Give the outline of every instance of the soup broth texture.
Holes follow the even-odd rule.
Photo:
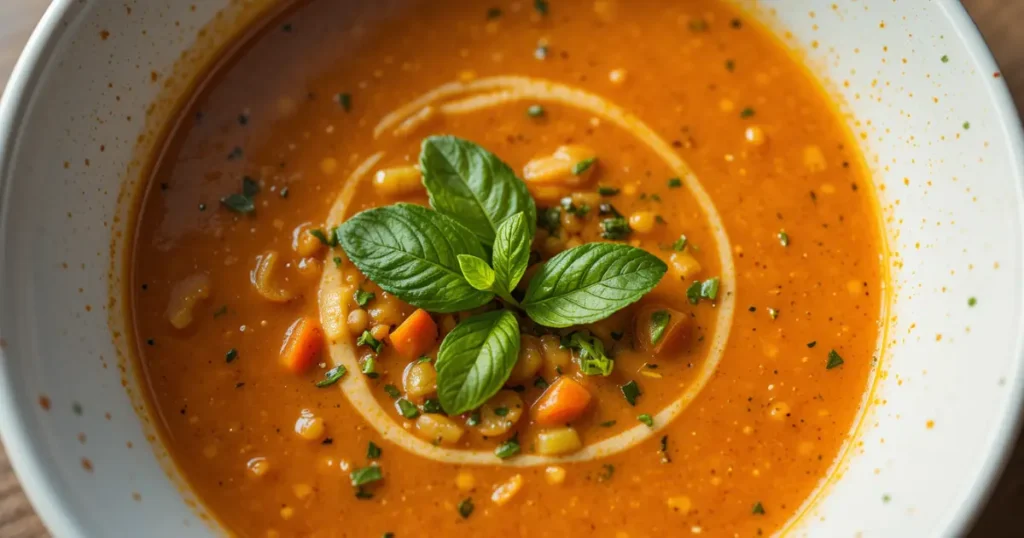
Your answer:
[[[233,535],[257,537],[478,536],[763,536],[778,531],[797,514],[840,456],[859,414],[876,360],[885,277],[876,203],[858,150],[826,95],[800,64],[750,16],[719,0],[354,1],[308,0],[287,7],[251,34],[204,79],[153,161],[151,181],[139,201],[129,293],[138,359],[163,442],[207,511]]]

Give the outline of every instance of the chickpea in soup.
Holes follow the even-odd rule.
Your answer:
[[[720,0],[460,2],[307,0],[285,9],[210,72],[154,160],[150,184],[141,199],[132,258],[131,304],[139,361],[165,444],[206,509],[234,535],[255,536],[593,535],[618,537],[667,535],[760,536],[782,529],[826,476],[856,421],[875,360],[884,285],[884,250],[866,169],[832,104],[799,64],[756,21]]]

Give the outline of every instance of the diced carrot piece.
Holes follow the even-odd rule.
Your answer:
[[[414,312],[400,325],[391,333],[389,338],[392,346],[401,356],[407,359],[413,359],[424,355],[435,344],[438,334],[438,327],[429,314],[424,309],[419,309]]]
[[[299,319],[286,331],[285,340],[281,352],[281,361],[289,371],[299,375],[303,374],[312,369],[317,362],[324,346],[324,335],[322,330],[313,318],[304,317]]]
[[[535,422],[543,426],[550,426],[570,423],[580,417],[588,406],[591,399],[591,394],[583,385],[566,376],[562,376],[556,379],[541,395],[531,408],[531,414]]]

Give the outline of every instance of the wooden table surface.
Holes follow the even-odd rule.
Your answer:
[[[1024,0],[961,0],[981,30],[1000,65],[1004,77],[1014,95],[1018,109],[1024,110],[1024,32],[1018,28],[1024,21]],[[1024,536],[1018,513],[1024,506],[1024,442],[1017,445],[1009,467],[1000,482],[992,499],[980,518],[972,534],[972,538],[987,538]],[[22,493],[1,445],[0,448],[0,538],[43,538],[49,535]],[[48,0],[0,0],[0,84],[5,82],[29,34],[48,3]]]

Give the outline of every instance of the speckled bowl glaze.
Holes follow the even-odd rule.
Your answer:
[[[962,536],[988,495],[1016,435],[1024,385],[1021,366],[1022,286],[1022,135],[1018,118],[997,68],[964,10],[953,0],[736,0],[773,28],[835,96],[872,169],[889,246],[890,293],[871,391],[844,455],[784,531],[793,536]],[[0,253],[0,433],[29,498],[55,535],[63,537],[204,536],[222,533],[179,479],[156,435],[125,351],[121,252],[130,237],[131,197],[145,171],[145,159],[198,72],[273,1],[247,0],[81,2],[55,0],[25,51],[0,106]]]

